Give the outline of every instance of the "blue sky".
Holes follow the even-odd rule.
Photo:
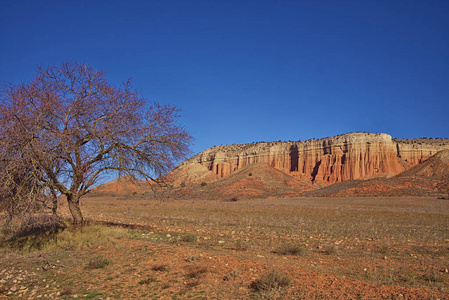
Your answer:
[[[105,71],[110,82],[118,84],[133,76],[135,88],[152,101],[176,105],[184,111],[181,122],[195,138],[191,155],[216,145],[258,141],[305,140],[358,131],[384,132],[398,138],[429,137],[449,137],[449,1],[231,1],[49,1],[1,0],[0,6],[0,82],[21,82],[31,80],[38,67],[75,60]]]

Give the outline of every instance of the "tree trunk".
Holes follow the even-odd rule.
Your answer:
[[[58,220],[59,224],[65,228],[67,227],[67,225],[63,218],[57,213],[58,205],[58,199],[55,193],[53,193],[52,204],[51,210],[53,217],[54,217]]]
[[[81,225],[83,222],[83,218],[79,205],[79,198],[75,196],[75,197],[72,195],[67,195],[67,200],[69,209],[72,216],[74,225]]]

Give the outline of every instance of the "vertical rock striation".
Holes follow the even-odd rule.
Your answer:
[[[397,150],[398,157],[402,159],[406,162],[412,165],[416,165],[422,162],[431,156],[444,149],[449,149],[449,139],[395,139]]]
[[[201,164],[220,177],[224,177],[241,168],[250,164],[263,162],[294,177],[308,180],[313,183],[326,184],[332,184],[347,180],[392,176],[397,174],[426,159],[442,149],[449,149],[449,140],[439,140],[435,142],[422,142],[422,140],[393,140],[390,135],[382,133],[352,133],[334,137],[300,142],[266,142],[248,144],[219,146],[206,150],[182,163],[182,165],[191,164]]]

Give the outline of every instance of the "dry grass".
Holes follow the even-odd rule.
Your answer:
[[[244,251],[248,250],[249,246],[247,242],[243,241],[240,239],[235,242],[235,250],[240,251]]]
[[[0,245],[3,251],[7,251],[8,247],[12,251],[19,250],[38,251],[48,251],[69,250],[69,251],[95,248],[101,245],[120,246],[118,239],[128,236],[128,231],[122,228],[94,225],[88,225],[79,229],[69,228],[65,228],[60,227],[56,229],[52,227],[46,228],[40,227],[38,231],[34,229],[24,233],[20,231],[14,235],[0,235]]]
[[[100,269],[105,267],[109,265],[110,263],[111,262],[107,259],[101,256],[97,256],[89,260],[86,266],[84,267],[87,269],[93,270],[94,269]]]
[[[168,271],[168,265],[164,264],[156,264],[154,265],[153,265],[151,269],[153,270],[153,271],[164,272]]]
[[[363,287],[358,286],[362,298],[371,298],[378,289],[390,288],[385,295],[403,294],[404,288],[417,289],[439,293],[441,299],[449,297],[449,277],[447,272],[449,257],[449,201],[426,198],[306,198],[249,200],[242,199],[231,204],[221,201],[169,201],[151,200],[140,196],[128,198],[86,198],[81,207],[87,219],[116,225],[108,226],[89,225],[78,231],[65,230],[38,251],[47,252],[45,261],[36,254],[30,254],[22,269],[29,265],[34,270],[48,268],[38,276],[65,278],[55,284],[60,284],[60,293],[68,291],[72,294],[92,296],[108,291],[108,296],[125,294],[129,297],[156,298],[202,298],[206,290],[218,298],[250,298],[251,294],[263,298],[336,298],[339,288],[344,285],[352,287],[354,282],[367,284]],[[84,271],[83,279],[78,275],[93,254],[113,262],[112,266]],[[0,263],[10,263],[17,271],[23,256],[17,256],[16,260],[5,258]],[[352,288],[348,288],[345,298],[357,298]],[[122,229],[117,224],[134,224],[134,229]],[[94,282],[88,291],[84,289],[88,280]],[[364,292],[374,286],[375,290],[371,295]],[[107,286],[95,291],[95,284]],[[120,288],[125,281],[127,288]],[[16,254],[5,253],[14,258]],[[276,270],[273,274],[265,270]],[[216,282],[227,282],[220,285]]]
[[[155,276],[151,275],[149,276],[148,277],[144,279],[139,281],[138,283],[141,285],[145,285],[155,282],[157,282],[157,278]]]
[[[127,230],[122,228],[93,225],[88,225],[79,230],[66,230],[59,233],[56,238],[48,242],[44,250],[48,251],[61,249],[70,250],[92,249],[102,245],[107,245],[110,247],[121,247],[119,240],[128,235]]]
[[[274,251],[273,252],[278,254],[281,255],[300,255],[302,256],[307,255],[308,251],[307,247],[299,245],[291,244],[283,244]]]
[[[337,259],[339,263],[334,265],[320,266],[319,270],[348,276],[373,282],[389,282],[393,284],[405,284],[426,286],[430,284],[439,285],[437,281],[431,281],[425,275],[429,266],[442,269],[445,260],[449,259],[448,247],[449,225],[449,201],[427,198],[367,198],[301,198],[279,199],[240,200],[231,204],[219,201],[165,201],[133,198],[109,199],[94,198],[84,202],[83,208],[87,217],[118,221],[153,226],[165,232],[176,234],[187,242],[193,240],[185,232],[186,228],[195,232],[196,246],[205,249],[211,249],[218,245],[235,245],[227,249],[242,250],[251,249],[251,252],[274,252],[284,255],[307,255],[312,262],[317,257],[332,261]],[[413,265],[413,280],[403,280],[401,264]],[[376,264],[392,270],[387,273],[382,271],[371,272],[362,266]],[[124,214],[126,207],[133,207],[132,214]],[[421,250],[419,256],[409,256],[418,252],[416,246]],[[95,213],[102,210],[102,217]]]
[[[286,287],[290,284],[291,280],[289,276],[276,270],[272,270],[262,275],[257,279],[251,283],[250,287],[256,292],[261,293],[266,293],[274,290],[278,290],[282,288]]]
[[[119,220],[124,223],[133,223],[164,227],[167,232],[172,228],[190,227],[199,229],[197,236],[201,239],[201,231],[208,232],[248,231],[247,227],[251,227],[251,233],[263,236],[284,237],[288,236],[301,238],[314,238],[336,240],[365,240],[370,239],[390,241],[409,239],[415,240],[420,244],[430,242],[442,243],[447,237],[448,229],[440,226],[449,219],[449,201],[431,199],[387,198],[298,198],[286,199],[242,200],[231,205],[216,201],[162,201],[143,199],[107,199],[107,203],[101,199],[90,199],[82,204],[86,217],[94,219]],[[124,208],[133,205],[133,214],[124,214]],[[96,211],[103,211],[100,216]]]
[[[197,238],[195,234],[185,234],[187,235],[183,235],[180,239],[181,242],[192,243],[193,243],[197,242]]]
[[[203,276],[208,270],[206,266],[196,265],[189,265],[185,267],[186,273],[186,277],[194,279],[197,279]]]

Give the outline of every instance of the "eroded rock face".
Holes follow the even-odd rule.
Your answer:
[[[395,139],[397,147],[397,151],[398,157],[403,159],[406,162],[412,165],[416,165],[422,162],[431,156],[444,149],[449,149],[449,139]]]
[[[206,150],[184,162],[183,164],[201,164],[220,177],[224,177],[245,166],[254,163],[264,162],[277,169],[297,178],[306,179],[314,183],[331,184],[347,180],[390,176],[395,175],[421,162],[442,149],[449,149],[449,139],[426,143],[421,140],[393,140],[390,135],[382,133],[378,134],[370,133],[351,133],[334,137],[300,142],[277,142],[219,146]]]

